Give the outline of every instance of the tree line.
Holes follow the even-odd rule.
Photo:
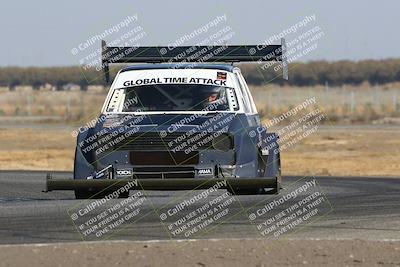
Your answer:
[[[385,60],[370,60],[356,61],[337,61],[333,62],[323,61],[315,61],[307,63],[294,63],[289,65],[289,80],[284,82],[281,78],[281,70],[274,71],[272,67],[264,70],[258,65],[247,65],[241,68],[242,72],[246,79],[250,84],[260,85],[267,82],[300,86],[325,85],[323,84],[335,85],[352,84],[356,85],[364,82],[368,82],[372,84],[382,84],[400,81],[400,59],[387,59]]]
[[[367,81],[372,84],[381,84],[400,81],[400,59],[388,59],[384,60],[342,61],[329,62],[327,61],[316,61],[305,63],[293,63],[289,65],[289,81],[283,81],[281,78],[281,71],[278,64],[276,64],[267,68],[261,64],[239,64],[243,74],[250,85],[260,85],[268,83],[286,84],[291,85],[302,86],[323,85],[327,83],[331,85],[354,84],[359,84]],[[88,85],[105,85],[103,72],[94,69],[84,70],[78,66],[70,67],[0,67],[0,86],[7,86],[11,88],[22,85],[29,85],[36,89],[46,84],[50,84],[60,89],[65,85],[70,83],[80,85],[84,91]],[[121,66],[113,66],[111,69],[111,77],[114,77]]]

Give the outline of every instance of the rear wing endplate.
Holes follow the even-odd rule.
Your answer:
[[[281,62],[283,78],[286,80],[288,79],[288,64],[286,54],[287,49],[285,39],[282,37],[280,45],[255,45],[211,46],[184,46],[172,47],[158,46],[136,47],[115,47],[107,46],[106,42],[102,39],[102,67],[104,71],[106,83],[110,81],[109,69],[109,64],[120,63],[176,63],[180,62],[185,63],[224,62],[253,62],[274,61]]]

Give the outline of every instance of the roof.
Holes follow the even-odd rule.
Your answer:
[[[185,69],[189,68],[198,69],[211,69],[222,70],[230,72],[233,72],[235,66],[225,64],[195,64],[191,63],[177,64],[153,63],[155,64],[142,64],[129,66],[122,69],[121,72],[133,70],[137,70],[158,69]]]

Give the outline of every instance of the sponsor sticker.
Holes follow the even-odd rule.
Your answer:
[[[212,176],[213,174],[213,169],[211,168],[205,168],[201,169],[198,169],[197,172],[198,176]]]
[[[130,169],[117,169],[116,172],[117,177],[131,177],[132,175],[132,170]]]
[[[224,72],[217,72],[217,80],[226,80],[227,76],[228,75]]]
[[[183,77],[176,77],[154,78],[147,78],[132,80],[127,80],[123,82],[123,86],[126,87],[142,85],[155,84],[203,84],[207,85],[226,86],[226,73],[222,73],[221,78],[216,79],[204,78],[199,78],[191,77],[193,78]]]

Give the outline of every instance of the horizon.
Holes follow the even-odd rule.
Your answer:
[[[393,58],[387,57],[389,58],[375,59],[371,58],[351,60],[349,59],[345,59],[331,60],[321,59],[302,61],[295,61],[288,64],[304,63],[307,64],[309,63],[322,62],[332,63],[332,64],[340,62],[346,62],[357,63],[367,61],[376,61],[376,62],[392,60],[400,60],[400,57]],[[73,65],[58,65],[40,66],[34,65],[20,66],[16,65],[0,66],[0,68],[71,68],[82,67],[78,64]],[[118,66],[137,65],[155,64],[153,63],[114,63],[110,68],[118,68]],[[257,62],[233,62],[233,64],[238,66],[243,65],[253,65],[251,64],[257,65]],[[209,64],[226,65],[232,65],[228,62],[216,62]],[[162,62],[158,64],[171,64],[169,63]],[[98,71],[103,71],[102,69]]]

